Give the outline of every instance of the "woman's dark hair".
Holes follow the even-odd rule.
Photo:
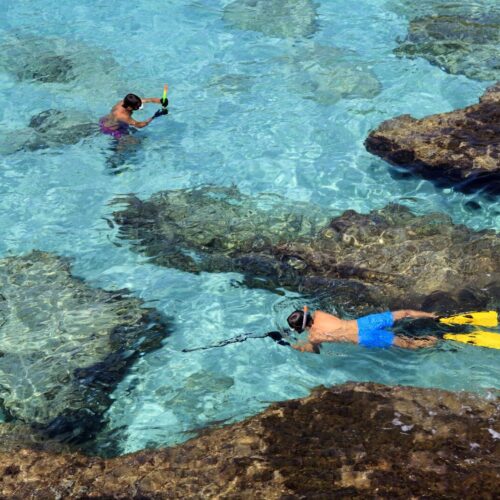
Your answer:
[[[299,333],[303,333],[304,311],[302,310],[296,310],[286,319],[290,327]],[[312,317],[309,313],[307,313],[306,324],[305,326],[307,327],[311,326],[313,322]]]
[[[142,104],[142,100],[137,95],[133,94],[127,94],[123,100],[123,105],[125,108],[130,107],[134,110],[138,110]]]

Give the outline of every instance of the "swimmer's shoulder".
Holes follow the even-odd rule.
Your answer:
[[[342,320],[336,316],[332,315],[323,311],[317,310],[313,312],[313,318],[315,323],[318,324],[324,322],[341,322],[344,320]]]

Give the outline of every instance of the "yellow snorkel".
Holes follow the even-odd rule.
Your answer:
[[[164,86],[163,95],[161,99],[161,103],[163,107],[169,106],[168,105],[168,100],[167,96],[168,88],[168,84],[165,84]]]
[[[167,96],[168,88],[168,84],[164,85],[163,95],[160,101],[162,108],[161,110],[157,110],[153,116],[152,115],[152,119],[155,119],[161,116],[166,115],[168,114],[168,110],[167,107],[169,103]]]

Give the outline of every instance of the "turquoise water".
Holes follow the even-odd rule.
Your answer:
[[[284,320],[294,307],[303,303],[298,295],[286,292],[280,296],[264,291],[241,288],[239,274],[190,274],[154,266],[116,242],[116,231],[105,222],[115,208],[109,204],[116,196],[133,193],[142,199],[157,191],[210,184],[235,185],[246,194],[272,192],[294,201],[315,203],[334,216],[349,208],[364,212],[398,201],[419,213],[441,210],[468,227],[500,229],[500,208],[494,200],[443,190],[420,178],[392,178],[386,163],[364,151],[363,142],[370,130],[389,117],[409,113],[417,117],[450,110],[475,102],[489,84],[449,74],[423,60],[398,59],[392,53],[398,37],[404,38],[408,20],[380,0],[322,2],[318,9],[318,31],[308,39],[281,39],[232,27],[222,20],[224,1],[164,1],[140,0],[131,5],[93,0],[87,2],[42,0],[1,1],[0,36],[5,39],[14,35],[64,40],[86,64],[81,76],[70,84],[17,81],[9,71],[0,72],[1,120],[4,133],[26,127],[31,116],[50,108],[79,110],[96,120],[127,92],[159,97],[164,83],[169,82],[170,114],[139,133],[143,139],[140,147],[116,168],[110,167],[110,139],[101,135],[71,145],[0,156],[0,255],[21,254],[37,248],[73,258],[73,272],[91,285],[111,290],[125,288],[174,319],[174,332],[161,349],[140,359],[115,391],[107,432],[119,434],[124,452],[181,442],[203,427],[253,414],[273,401],[303,396],[314,386],[361,380],[475,391],[500,386],[499,351],[445,344],[429,352],[376,351],[348,345],[329,347],[322,356],[307,356],[275,345],[269,340],[253,340],[219,349],[182,354],[182,348],[208,344],[246,332],[263,332],[284,326]],[[293,60],[314,43],[341,49],[381,83],[378,95],[333,99],[328,102],[314,100]],[[88,53],[114,58],[116,65],[101,65]],[[472,212],[465,204],[473,199],[483,208]],[[147,106],[141,117],[151,116]]]

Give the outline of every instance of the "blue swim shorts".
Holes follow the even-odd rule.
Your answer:
[[[377,347],[384,348],[389,347],[392,345],[394,338],[394,333],[383,328],[392,327],[395,321],[391,312],[387,310],[387,312],[368,315],[357,319],[359,344],[368,347]]]

